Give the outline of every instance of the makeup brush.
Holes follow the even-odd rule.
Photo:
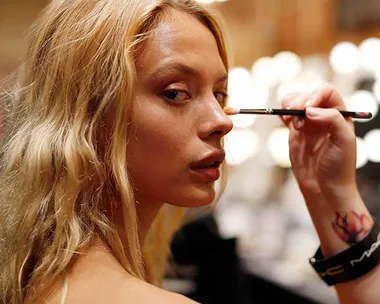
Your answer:
[[[263,109],[242,109],[230,107],[224,107],[224,112],[228,115],[244,114],[273,115],[283,115],[302,116],[306,116],[306,111],[297,109],[269,109],[271,108]],[[368,112],[364,112],[342,111],[338,111],[345,117],[349,117],[359,119],[369,119],[372,117],[372,113]]]

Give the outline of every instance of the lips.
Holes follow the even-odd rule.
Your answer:
[[[220,172],[219,168],[221,164],[225,158],[225,154],[223,150],[216,150],[206,154],[205,156],[198,161],[192,163],[190,166],[191,171],[193,172],[199,181],[204,182],[213,182],[220,178]]]
[[[222,150],[215,150],[213,151],[208,153],[202,158],[198,161],[194,162],[190,165],[190,168],[194,170],[198,170],[212,168],[219,168],[219,167],[224,160],[225,158],[225,152]]]

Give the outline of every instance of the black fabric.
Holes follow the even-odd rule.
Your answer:
[[[272,303],[315,304],[317,303],[297,294],[291,290],[278,285],[254,274],[245,272],[240,266],[239,259],[236,248],[236,238],[224,239],[220,236],[218,229],[217,224],[213,215],[208,215],[200,218],[185,225],[175,234],[171,247],[174,261],[180,265],[195,265],[198,271],[198,273],[195,278],[190,278],[195,281],[196,288],[193,292],[184,295],[198,302],[204,304],[262,304]]]
[[[250,303],[246,298],[249,294],[249,290],[244,282],[244,278],[240,270],[239,261],[236,250],[236,238],[224,239],[220,237],[217,225],[213,216],[209,215],[198,219],[184,226],[174,237],[171,247],[174,260],[177,264],[194,265],[197,267],[198,273],[194,279],[196,285],[196,289],[193,294],[187,295],[191,298],[203,304],[226,303]]]

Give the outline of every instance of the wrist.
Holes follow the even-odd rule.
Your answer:
[[[345,250],[330,257],[326,257],[321,250],[318,250],[315,256],[309,260],[311,264],[325,282],[330,286],[340,283],[344,283],[359,278],[367,273],[377,266],[380,261],[380,230],[379,223],[375,222],[366,236],[361,240]]]
[[[318,192],[313,192],[303,193],[313,222],[320,240],[322,253],[326,256],[334,255],[346,249],[355,242],[360,240],[373,225],[372,218],[358,191],[354,191],[338,192],[338,191],[326,193]],[[360,229],[361,226],[365,229],[361,232],[355,232],[355,229]]]
[[[338,208],[347,207],[351,209],[356,206],[360,206],[364,204],[362,200],[358,189],[356,183],[349,184],[329,186],[321,186],[321,191],[326,201],[330,206]]]
[[[352,210],[362,213],[363,212],[368,212],[367,208],[356,185],[356,184],[348,186],[334,187],[334,189],[321,189],[319,186],[317,190],[304,189],[300,188],[312,218],[320,218],[321,221],[330,221],[330,219],[335,217],[336,212],[346,212]]]
[[[335,219],[325,226],[325,229],[319,235],[321,246],[321,250],[324,256],[329,257],[337,254],[358,243],[364,239],[368,233],[373,228],[374,220],[368,212],[363,212],[351,210],[347,212],[336,212]]]

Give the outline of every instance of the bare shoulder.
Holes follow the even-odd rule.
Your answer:
[[[143,304],[147,303],[168,304],[194,304],[197,303],[184,296],[164,290],[152,285],[142,281],[136,280],[134,286],[134,290],[129,288],[125,288],[123,292],[122,297],[120,304],[125,303],[139,303]]]
[[[71,270],[66,281],[66,289],[63,284],[58,284],[61,288],[55,288],[55,290],[48,299],[44,298],[44,303],[55,304],[61,303],[63,296],[66,304],[78,303],[87,304],[99,304],[103,303],[124,304],[128,303],[143,304],[194,304],[197,303],[181,295],[170,292],[159,288],[148,283],[133,277],[127,273],[112,255],[103,248],[93,248],[81,256]]]

